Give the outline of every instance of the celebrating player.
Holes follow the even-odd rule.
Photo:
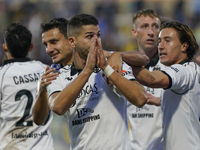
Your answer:
[[[127,124],[126,105],[127,105],[125,97],[132,103],[141,108],[146,102],[146,97],[144,88],[137,82],[131,74],[132,74],[131,68],[124,63],[122,67],[124,72],[123,77],[115,71],[107,64],[100,41],[100,30],[98,24],[98,20],[93,16],[85,14],[79,14],[71,18],[68,25],[68,36],[70,44],[73,49],[73,55],[74,61],[70,69],[61,68],[60,71],[59,77],[48,86],[49,102],[50,108],[57,114],[65,116],[69,132],[71,144],[71,149],[93,149],[97,150],[108,149],[121,149],[125,150],[130,148],[130,143],[128,135]],[[111,87],[106,82],[105,77],[101,77],[103,73],[112,81],[115,86]]]
[[[46,65],[45,65],[38,61],[31,61],[28,57],[27,59],[28,52],[32,50],[33,46],[31,43],[32,35],[30,31],[25,27],[20,24],[16,23],[11,23],[6,29],[4,37],[5,43],[3,44],[3,48],[8,60],[5,60],[4,65],[0,69],[0,108],[0,150],[10,150],[14,149],[27,150],[40,150],[38,149],[47,150],[53,150],[53,143],[50,130],[50,124],[51,120],[46,120],[43,126],[39,126],[35,125],[33,121],[31,112],[32,106],[35,102],[37,83],[40,77],[40,75],[45,69]]]

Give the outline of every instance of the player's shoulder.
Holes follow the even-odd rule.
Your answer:
[[[74,64],[70,64],[65,66],[61,68],[60,67],[59,74],[67,74],[65,73],[70,74],[71,74],[72,71],[73,73],[72,65]]]
[[[170,68],[173,68],[171,69],[176,68],[177,68],[176,71],[177,69],[181,70],[185,70],[185,71],[189,70],[193,70],[194,71],[199,70],[199,67],[195,62],[187,61],[183,63],[175,64],[171,65]]]
[[[29,62],[32,63],[36,65],[43,67],[41,68],[46,68],[47,64],[45,64],[42,62],[37,60],[33,60]]]

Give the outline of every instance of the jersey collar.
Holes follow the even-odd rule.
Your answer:
[[[31,61],[31,59],[29,58],[15,58],[13,59],[9,59],[4,61],[4,65],[15,62],[24,62]]]
[[[74,63],[73,61],[71,68],[71,76],[73,76],[78,73],[79,75],[81,73],[82,69],[76,69],[74,65]]]
[[[73,76],[78,73],[79,75],[83,69],[76,69],[74,65],[74,61],[71,66],[71,76]],[[94,72],[95,73],[97,73],[102,70],[96,66],[95,65]]]
[[[190,59],[186,59],[182,61],[177,64],[181,64],[181,65],[187,62],[191,62],[191,60]]]
[[[150,62],[144,67],[148,69],[149,67],[153,67],[154,66],[158,63],[159,59],[158,52],[156,52],[152,59],[151,58]]]

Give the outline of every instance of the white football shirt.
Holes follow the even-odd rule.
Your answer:
[[[0,150],[35,150],[53,150],[53,143],[51,134],[50,129],[50,124],[52,120],[52,113],[48,118],[46,123],[42,126],[38,126],[32,121],[32,117],[31,112],[36,99],[37,83],[40,78],[40,74],[45,71],[45,65],[38,61],[32,61],[26,57],[22,59],[14,59],[5,61],[4,66],[0,67]]]
[[[127,113],[130,124],[130,129],[129,133],[131,141],[131,144],[132,150],[163,150],[162,126],[162,114],[161,107],[159,107],[152,105],[145,104],[142,108],[139,108],[132,104],[128,102],[128,104]],[[156,70],[160,70],[166,67],[164,65],[160,63],[158,55],[155,55],[147,66],[149,66],[147,68],[150,72]],[[156,88],[151,88],[144,86],[146,92],[156,97],[160,97],[162,89]]]
[[[76,150],[130,150],[130,142],[128,134],[127,119],[127,101],[121,93],[115,88],[110,87],[106,82],[104,77],[102,77],[102,71],[98,68],[96,68],[95,72],[91,74],[88,80],[75,102],[71,107],[64,115],[68,128],[71,144],[71,149]],[[64,68],[60,69],[60,73],[58,78],[51,84],[47,87],[47,91],[49,92],[49,96],[56,92],[60,92],[76,78],[79,74],[81,70],[76,70],[73,64],[70,69]],[[123,62],[123,76],[130,80],[135,78],[133,77],[131,68]]]
[[[164,71],[165,74],[168,75],[170,82],[169,88],[163,91],[163,95],[161,100],[161,104],[163,112],[163,122],[164,130],[163,128],[164,140],[164,150],[200,150],[200,124],[199,120],[200,116],[200,69],[198,65],[193,62],[189,62],[187,59],[180,64],[176,64],[166,68]]]

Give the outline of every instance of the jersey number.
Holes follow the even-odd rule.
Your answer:
[[[15,101],[20,101],[22,96],[25,95],[28,97],[28,101],[26,106],[25,109],[23,116],[16,124],[16,126],[20,127],[19,126],[23,127],[32,126],[33,126],[33,122],[32,120],[30,121],[25,121],[27,116],[29,116],[33,101],[33,97],[30,91],[26,90],[22,90],[18,92],[15,97]],[[49,111],[49,114],[46,120],[43,125],[43,126],[46,125],[49,120],[50,116],[51,111],[50,113]]]
[[[23,116],[16,124],[16,126],[20,126],[23,127],[27,126],[31,126],[33,125],[33,121],[25,121],[26,117],[29,116],[31,107],[32,107],[33,99],[33,97],[30,91],[26,90],[22,90],[18,92],[15,97],[15,101],[20,101],[22,96],[25,95],[28,97],[28,101],[26,106],[25,109]]]

